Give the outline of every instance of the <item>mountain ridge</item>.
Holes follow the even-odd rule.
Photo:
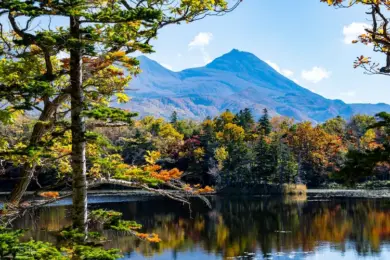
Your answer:
[[[271,115],[280,115],[292,117],[298,121],[308,120],[314,122],[322,122],[328,119],[339,115],[347,119],[354,114],[365,112],[372,115],[381,111],[390,111],[390,105],[384,103],[370,104],[361,103],[349,104],[337,99],[328,99],[305,88],[279,73],[266,63],[251,53],[233,49],[233,50],[215,59],[203,67],[191,68],[176,72],[169,70],[157,62],[144,56],[139,57],[142,73],[138,75],[131,82],[130,87],[137,91],[129,91],[128,94],[133,97],[131,102],[122,106],[139,112],[141,116],[151,115],[168,118],[173,111],[177,111],[180,117],[201,120],[208,116],[214,116],[227,109],[236,112],[244,108],[250,108],[256,117],[261,115],[263,108],[267,108]]]

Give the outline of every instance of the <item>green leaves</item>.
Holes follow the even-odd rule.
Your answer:
[[[108,107],[102,106],[100,106],[84,112],[84,115],[90,118],[92,118],[96,120],[101,120],[103,121],[112,123],[117,122],[124,122],[130,124],[132,124],[132,118],[137,116],[139,114],[130,112],[117,108]]]

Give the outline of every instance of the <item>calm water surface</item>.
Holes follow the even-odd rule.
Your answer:
[[[196,259],[305,259],[309,260],[366,259],[390,259],[390,200],[376,200],[300,198],[281,199],[254,197],[211,197],[213,208],[209,209],[199,201],[194,201],[191,210],[177,202],[162,198],[151,198],[137,199],[126,197],[91,197],[91,209],[101,207],[123,212],[124,218],[137,221],[144,226],[143,232],[159,233],[162,243],[153,245],[125,235],[109,231],[104,234],[110,239],[105,246],[120,248],[125,255],[124,259],[177,259],[181,260]],[[44,208],[15,221],[14,226],[18,228],[28,228],[27,236],[56,243],[54,232],[70,224],[70,208],[66,201],[59,204]]]

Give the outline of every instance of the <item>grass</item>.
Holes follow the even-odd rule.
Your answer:
[[[296,195],[292,195],[284,196],[283,199],[283,203],[286,204],[296,204],[303,203],[307,201],[307,195],[305,194],[297,194],[299,195],[294,194]]]
[[[283,184],[282,189],[282,193],[285,195],[297,195],[306,194],[307,190],[307,186],[303,184]]]

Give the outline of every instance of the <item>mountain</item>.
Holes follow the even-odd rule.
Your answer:
[[[327,99],[302,87],[279,73],[262,60],[250,53],[234,49],[203,67],[187,69],[179,72],[170,71],[156,62],[144,56],[139,57],[141,68],[143,72],[132,80],[128,94],[133,98],[130,103],[123,105],[134,111],[138,111],[141,116],[150,115],[167,118],[175,110],[181,118],[203,119],[207,116],[214,116],[227,109],[235,112],[244,108],[250,108],[256,117],[261,115],[263,108],[267,108],[271,115],[280,115],[292,117],[299,121],[308,120],[315,122],[322,122],[328,119],[339,115],[345,118],[357,113],[365,113],[373,115],[381,111],[390,111],[390,106],[386,104],[347,104],[340,100]]]

